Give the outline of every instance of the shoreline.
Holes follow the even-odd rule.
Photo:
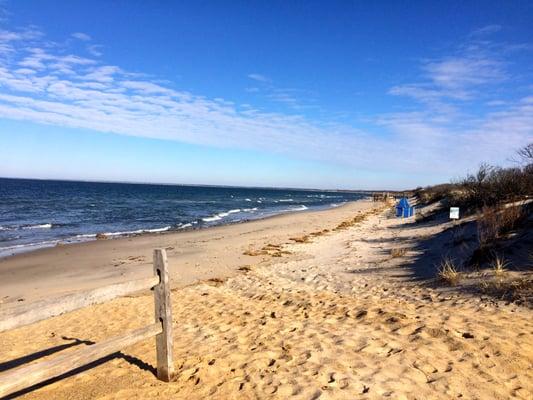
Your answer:
[[[267,256],[260,257],[243,254],[272,244],[279,245],[290,243],[290,236],[304,235],[314,230],[330,228],[359,212],[374,207],[375,203],[366,198],[321,210],[305,210],[273,215],[249,221],[224,224],[195,229],[131,235],[102,240],[93,240],[38,249],[0,258],[0,292],[4,295],[0,300],[0,306],[17,301],[27,301],[43,297],[96,287],[125,280],[145,277],[151,273],[151,252],[155,247],[167,248],[173,286],[182,287],[201,280],[231,276],[241,267],[267,262],[271,257]],[[286,258],[296,258],[294,254]]]
[[[226,211],[176,226],[154,227],[138,229],[133,231],[101,232],[78,234],[74,236],[66,238],[61,238],[40,242],[0,247],[0,260],[22,254],[31,253],[43,249],[89,242],[100,240],[109,240],[155,234],[168,234],[193,231],[213,228],[219,226],[224,226],[245,223],[296,213],[324,211],[342,207],[351,201],[346,201],[339,204],[332,203],[329,205],[315,206],[311,208],[304,205],[299,209],[289,209],[278,212],[266,212],[255,218],[246,217],[239,220],[228,220],[224,223],[223,219],[235,210]],[[48,228],[53,229],[53,224],[47,222]],[[360,200],[368,200],[369,196],[360,198]],[[199,224],[200,220],[209,225],[203,225]],[[209,224],[209,222],[223,221],[219,223]]]

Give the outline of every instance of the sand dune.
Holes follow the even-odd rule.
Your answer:
[[[417,236],[430,234],[429,228],[416,231],[401,228],[404,222],[387,217],[386,212],[368,212],[353,215],[339,228],[324,225],[329,231],[302,241],[273,243],[292,255],[255,256],[258,262],[228,278],[212,280],[173,290],[175,360],[177,368],[176,380],[168,384],[157,381],[153,374],[155,356],[153,339],[127,349],[119,356],[88,370],[27,393],[21,398],[34,399],[204,399],[282,399],[290,397],[305,399],[430,399],[464,398],[469,399],[530,399],[533,395],[533,350],[531,309],[485,301],[475,297],[420,285],[405,265],[411,255],[408,251],[403,259],[389,257],[391,248],[413,243]],[[142,295],[117,300],[71,313],[33,325],[0,334],[0,363],[55,346],[74,343],[73,339],[96,341],[152,321],[152,296]],[[262,257],[271,257],[269,262],[260,263]],[[78,343],[64,352],[86,344]]]

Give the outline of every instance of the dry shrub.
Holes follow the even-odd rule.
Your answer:
[[[480,215],[477,222],[478,238],[480,246],[484,246],[494,241],[499,235],[499,224],[497,212],[497,207],[483,207],[482,213]]]
[[[517,228],[525,217],[526,216],[523,209],[522,205],[511,205],[513,206],[504,207],[500,214],[500,233],[505,233]]]
[[[392,249],[391,250],[391,254],[392,258],[402,257],[403,256],[407,253],[408,249],[406,248],[394,248]]]
[[[415,189],[414,194],[418,200],[420,204],[428,204],[443,200],[449,196],[450,192],[454,186],[453,184],[439,184],[441,185],[430,186],[423,188],[419,188]]]
[[[438,276],[440,280],[450,285],[455,285],[459,282],[460,278],[460,273],[454,263],[452,259],[446,256],[442,261],[438,271]]]
[[[520,279],[508,280],[504,280],[500,279],[483,281],[480,285],[480,289],[482,293],[495,297],[501,300],[505,300],[512,301],[518,304],[531,307],[533,304],[533,281],[529,278],[518,278]]]
[[[502,206],[485,206],[482,208],[482,212],[478,219],[478,236],[479,242],[482,247],[491,243],[498,239],[504,234],[517,227],[525,217],[525,214],[521,205],[513,205],[508,207]]]
[[[461,206],[474,209],[478,209],[487,205],[491,206],[504,203],[518,200],[530,195],[533,190],[533,169],[528,166],[521,168],[516,167],[510,168],[503,168],[491,166],[487,164],[482,164],[476,174],[470,174],[458,184],[464,192],[464,198]]]
[[[450,184],[444,184],[415,189],[414,193],[421,204],[427,204],[437,201],[442,201],[450,205],[462,207],[464,212],[474,212],[485,206],[492,206],[524,199],[533,194],[533,142],[517,151],[520,161],[517,166],[509,168],[502,168],[484,163],[480,165],[478,171]]]

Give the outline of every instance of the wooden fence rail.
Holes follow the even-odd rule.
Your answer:
[[[57,377],[121,350],[142,340],[155,336],[156,340],[157,366],[157,378],[167,382],[171,380],[174,373],[172,351],[172,317],[168,265],[165,250],[157,248],[154,252],[154,276],[146,278],[113,285],[84,292],[67,295],[51,300],[46,300],[6,310],[0,313],[0,332],[13,329],[84,307],[105,302],[117,297],[126,295],[140,290],[153,289],[155,309],[155,323],[78,350],[27,366],[20,367],[0,374],[0,398],[24,389]]]

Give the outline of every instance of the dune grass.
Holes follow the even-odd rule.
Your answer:
[[[445,257],[441,262],[438,271],[438,275],[439,279],[449,285],[453,286],[459,283],[460,279],[460,273],[458,269],[453,260],[449,257]]]

